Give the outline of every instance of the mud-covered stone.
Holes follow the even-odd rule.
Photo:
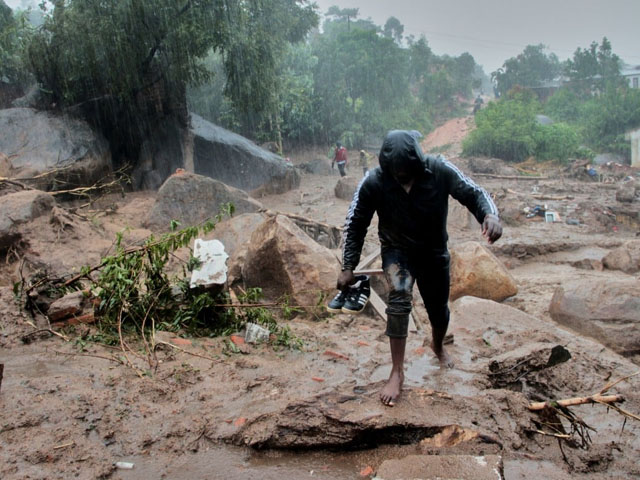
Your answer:
[[[161,230],[168,230],[172,220],[177,220],[182,228],[199,224],[213,217],[218,214],[222,205],[226,203],[233,203],[236,214],[259,211],[262,207],[259,202],[249,197],[246,192],[229,186],[217,180],[200,175],[184,172],[180,172],[169,177],[159,190],[155,203],[145,223],[146,227]]]
[[[500,388],[511,387],[518,384],[523,378],[529,374],[543,369],[550,368],[567,361],[571,358],[571,354],[566,348],[561,345],[554,345],[549,343],[535,342],[526,344],[514,350],[509,351],[495,357],[489,364],[489,379],[494,388]]]
[[[50,194],[37,190],[25,190],[4,195],[0,198],[0,250],[9,247],[20,236],[16,229],[17,226],[33,220],[51,211],[55,204],[55,200]]]
[[[633,180],[621,182],[616,191],[616,201],[626,203],[631,203],[635,201],[637,196],[638,188],[638,184]]]
[[[405,480],[409,479],[432,480],[503,480],[503,466],[501,456],[493,455],[482,456],[460,455],[410,455],[400,459],[385,460],[378,468],[375,479],[380,480]]]
[[[334,291],[336,276],[340,269],[338,261],[330,250],[318,244],[311,238],[290,219],[279,214],[266,220],[253,232],[242,271],[242,278],[248,287],[261,287],[266,296],[273,298],[289,295],[294,304],[308,306],[317,305],[321,295],[328,295]]]
[[[353,197],[359,183],[360,179],[353,176],[345,176],[339,178],[336,184],[334,191],[336,197],[345,200],[352,200]]]
[[[623,355],[631,355],[640,353],[640,280],[635,279],[623,280],[614,280],[594,279],[575,282],[557,288],[552,298],[549,309],[551,316],[555,321],[589,337],[593,338]]]
[[[83,291],[75,291],[64,296],[50,304],[47,315],[52,323],[80,313],[82,310],[86,300],[86,297]]]
[[[518,290],[514,279],[503,264],[486,248],[477,242],[466,242],[451,247],[451,287],[450,296],[451,300],[468,295],[497,301],[501,301],[516,294]]]
[[[607,268],[613,270],[620,270],[631,274],[640,271],[640,240],[630,240],[612,251],[603,258],[603,265]]]

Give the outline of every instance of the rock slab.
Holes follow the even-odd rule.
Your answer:
[[[88,124],[82,120],[28,108],[11,108],[0,111],[0,151],[11,159],[12,177],[17,178],[32,177],[43,172],[58,170],[55,174],[42,179],[38,187],[47,190],[90,185],[107,176],[111,171],[111,156],[107,141],[100,135],[92,130]]]
[[[384,460],[376,473],[375,480],[405,480],[409,479],[432,480],[503,480],[503,473],[502,457],[495,455],[480,456],[460,455],[410,455],[401,459]]]
[[[0,199],[0,249],[8,248],[19,235],[15,228],[16,226],[30,221],[51,211],[56,202],[50,194],[37,190],[26,190],[3,195]]]
[[[640,353],[640,280],[634,279],[613,281],[609,280],[595,279],[568,284],[558,288],[553,295],[549,309],[551,316],[555,321],[596,340],[621,354],[626,356]]]
[[[502,263],[487,249],[477,242],[471,241],[456,245],[451,248],[451,286],[450,297],[451,301],[466,295],[493,300],[499,302],[518,293],[518,289],[515,280]]]
[[[155,203],[145,223],[145,227],[168,231],[172,219],[180,222],[182,228],[199,224],[213,217],[218,214],[222,205],[226,203],[233,203],[236,213],[256,212],[262,208],[262,204],[248,196],[246,192],[229,186],[219,181],[203,176],[182,171],[169,177],[159,190]]]
[[[322,295],[328,295],[334,292],[336,276],[340,269],[338,261],[330,250],[318,244],[290,219],[280,214],[266,220],[253,232],[242,270],[242,278],[248,287],[261,287],[267,298],[278,298],[287,294],[295,305],[311,306],[318,304]]]
[[[194,114],[191,114],[191,132],[193,136],[193,160],[195,173],[214,178],[228,185],[248,191],[259,189],[261,193],[282,193],[298,187],[300,183],[300,176],[294,167],[286,162],[283,158],[260,147],[246,138],[213,124]]]

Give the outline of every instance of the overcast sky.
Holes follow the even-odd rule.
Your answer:
[[[332,4],[344,8],[359,8],[360,18],[371,18],[377,25],[383,25],[390,16],[395,16],[405,27],[405,34],[425,35],[434,53],[456,55],[468,51],[488,74],[500,67],[506,59],[517,55],[529,44],[544,44],[562,60],[572,56],[577,47],[587,48],[593,40],[600,42],[605,35],[611,42],[614,52],[629,64],[640,64],[640,0],[364,0],[314,0],[324,14]]]
[[[405,35],[412,34],[416,36],[425,35],[433,51],[437,54],[458,55],[466,51],[471,53],[488,74],[500,67],[505,60],[520,53],[526,45],[544,43],[562,60],[571,57],[577,47],[588,47],[593,40],[600,42],[605,35],[612,43],[613,51],[629,64],[640,65],[640,0],[315,0],[321,13],[325,13],[330,6],[336,5],[342,8],[359,8],[361,18],[371,18],[377,25],[383,25],[390,16],[396,16],[405,27]],[[8,5],[15,8],[25,0],[4,0]]]

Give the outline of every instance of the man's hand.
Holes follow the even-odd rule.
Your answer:
[[[352,270],[345,270],[340,273],[337,282],[337,289],[343,291],[355,283],[356,280]]]
[[[502,226],[499,219],[496,215],[491,214],[487,214],[484,219],[482,226],[482,233],[487,239],[488,243],[492,244],[500,238],[502,234]]]

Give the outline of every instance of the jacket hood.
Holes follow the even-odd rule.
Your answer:
[[[418,140],[421,135],[418,131],[394,130],[387,133],[382,145],[379,155],[379,163],[382,171],[386,174],[394,176],[394,172],[399,171],[411,172],[415,175],[421,174],[425,170],[424,156]]]

